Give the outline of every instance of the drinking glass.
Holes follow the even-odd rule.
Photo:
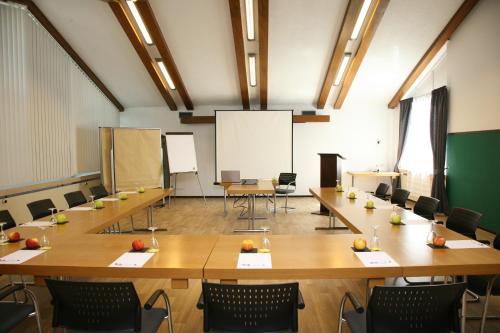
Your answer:
[[[151,237],[151,245],[149,251],[150,252],[158,252],[159,250],[159,243],[155,236],[155,230],[158,228],[156,227],[152,226],[148,228],[152,232]]]
[[[44,227],[39,228],[43,231],[43,233],[40,241],[40,245],[42,250],[46,250],[51,249],[50,242],[47,236],[46,235],[45,230],[46,228]]]
[[[377,234],[378,225],[374,225],[373,227],[372,225],[373,232],[373,236],[371,240],[370,249],[372,251],[381,251],[380,242],[380,240]]]
[[[426,243],[429,244],[433,244],[434,239],[436,236],[437,235],[434,229],[435,229],[436,221],[434,220],[432,220],[430,224],[430,229],[426,237]]]
[[[50,222],[52,223],[56,223],[56,218],[54,212],[55,210],[56,212],[56,208],[49,208],[49,209],[51,213],[51,217]]]
[[[96,209],[95,200],[94,201],[95,197],[94,195],[90,195],[91,202],[93,210],[94,209]]]
[[[3,226],[7,223],[5,222],[0,222],[0,243],[8,242],[6,241],[8,240],[5,233],[3,229]]]
[[[270,252],[271,245],[268,236],[269,230],[270,232],[270,227],[268,226],[263,226],[262,228],[263,232],[262,245],[262,252]]]
[[[396,210],[397,210],[397,204],[392,204],[392,211],[390,216],[392,220],[392,217],[398,215],[398,214]]]

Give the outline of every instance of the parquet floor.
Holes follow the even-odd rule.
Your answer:
[[[159,208],[154,211],[155,224],[168,228],[167,234],[231,234],[233,229],[245,227],[246,221],[242,220],[238,221],[239,210],[230,208],[227,216],[223,217],[223,200],[219,198],[208,198],[206,206],[200,198],[177,198],[170,207]],[[348,290],[354,292],[362,301],[364,293],[364,284],[362,280],[300,280],[300,287],[305,300],[306,308],[299,313],[299,332],[310,333],[336,332],[339,305],[342,295]],[[200,280],[191,280],[189,290],[171,290],[169,280],[135,279],[134,283],[143,303],[153,291],[159,288],[165,289],[170,297],[173,309],[174,331],[178,333],[187,333],[202,332],[202,312],[195,308],[201,289]],[[310,214],[310,212],[318,209],[319,205],[313,198],[290,198],[289,205],[298,208],[286,214],[281,208],[275,216],[269,213],[269,219],[255,222],[259,225],[265,224],[270,226],[273,234],[298,234],[331,233],[331,231],[315,231],[314,227],[328,225],[328,218]],[[50,300],[47,290],[41,287],[33,287],[39,299],[41,310],[44,332],[51,332],[51,309]],[[28,319],[13,332],[35,332],[34,320]],[[500,315],[500,299],[493,297],[488,313]],[[500,320],[487,321],[486,332],[500,332]],[[479,320],[467,320],[467,332],[479,332]],[[468,314],[479,314],[482,308],[482,304],[468,304]],[[139,213],[135,218],[137,228],[145,224],[145,216]],[[264,215],[265,208],[264,199],[258,201],[257,211]],[[477,235],[482,239],[492,239],[491,235],[480,230]],[[123,228],[127,227],[128,221],[123,220]],[[6,281],[5,277],[0,277],[3,286]],[[349,332],[348,328],[344,326],[344,332]],[[165,326],[159,331],[166,332]],[[258,283],[262,281],[247,281]],[[280,199],[279,204],[283,203]]]

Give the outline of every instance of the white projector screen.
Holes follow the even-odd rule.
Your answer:
[[[240,170],[241,178],[268,179],[278,176],[280,172],[293,172],[293,125],[292,120],[293,110],[279,111],[215,111],[216,119],[216,182],[221,182],[221,170]]]

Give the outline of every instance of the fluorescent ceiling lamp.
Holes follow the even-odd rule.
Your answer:
[[[247,36],[248,40],[255,40],[254,21],[254,20],[253,0],[245,0],[246,12],[246,18]]]
[[[256,80],[256,55],[254,54],[249,54],[249,70],[250,82],[250,86],[254,87],[255,86],[257,85]]]
[[[351,55],[350,53],[345,53],[336,77],[334,83],[335,86],[338,86],[340,83],[342,79],[344,74],[347,67],[347,65],[350,59]]]
[[[153,42],[149,33],[135,5],[134,1],[128,0],[126,1],[133,16],[143,36],[146,43],[150,45],[154,43]]]
[[[369,9],[371,2],[371,0],[364,0],[362,7],[354,27],[353,31],[351,35],[351,39],[354,40],[358,38],[360,31]]]
[[[176,89],[174,84],[165,66],[163,61],[161,59],[157,59],[156,61],[170,89],[174,90]]]

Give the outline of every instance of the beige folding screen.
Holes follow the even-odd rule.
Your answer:
[[[161,150],[161,129],[114,128],[113,133],[114,173],[115,191],[134,190],[140,186],[147,188],[158,188],[163,186],[163,164]]]
[[[103,185],[109,193],[113,193],[112,168],[112,161],[111,157],[112,147],[112,128],[107,127],[99,128],[100,147],[101,173],[101,181]]]

